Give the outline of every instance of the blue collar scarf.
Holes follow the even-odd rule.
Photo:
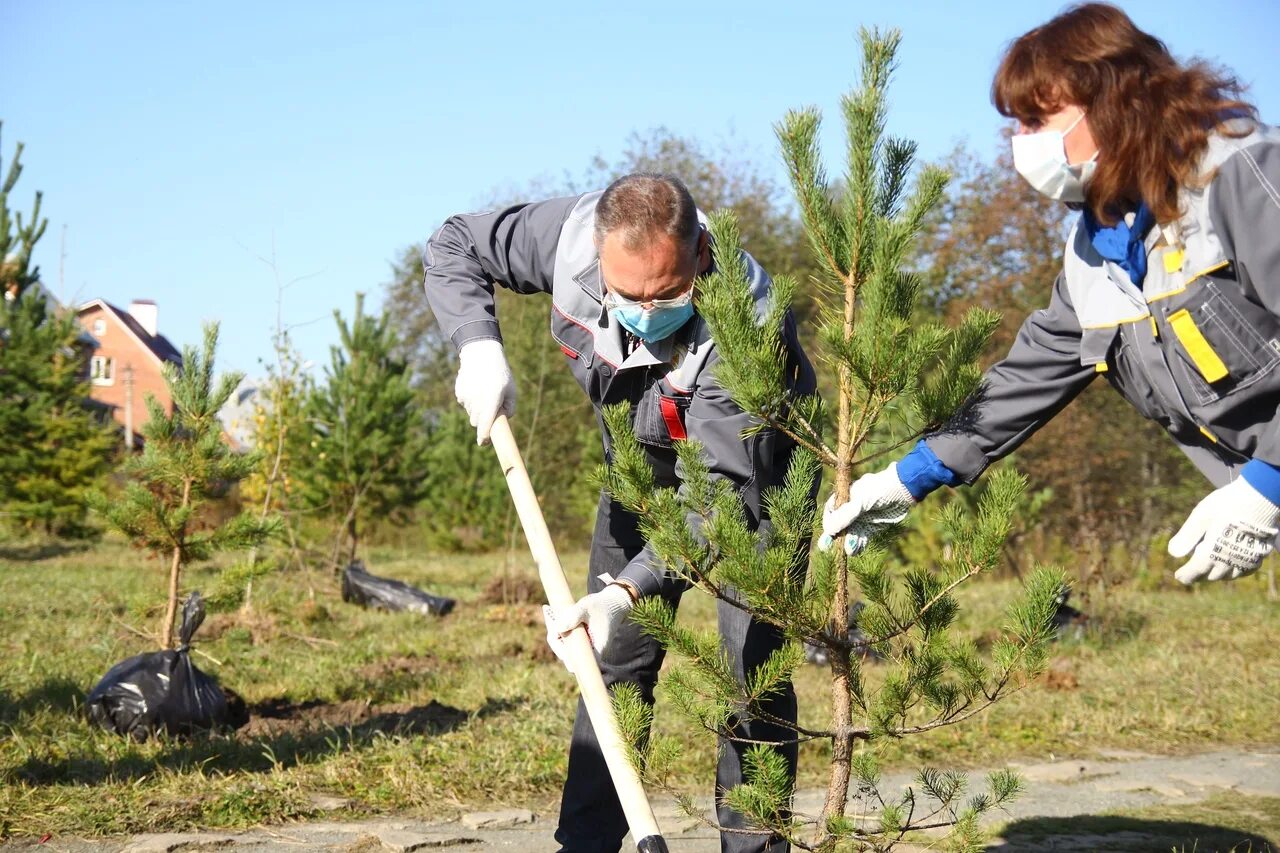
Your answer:
[[[1134,285],[1141,288],[1147,269],[1147,254],[1143,239],[1155,222],[1154,215],[1145,203],[1139,203],[1132,226],[1126,223],[1123,218],[1111,227],[1104,227],[1087,207],[1083,212],[1082,218],[1088,235],[1093,246],[1102,257],[1115,263],[1126,271]]]

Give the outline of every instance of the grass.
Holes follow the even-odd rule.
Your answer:
[[[573,681],[545,649],[545,631],[536,602],[484,603],[482,592],[495,576],[532,580],[535,571],[523,555],[436,557],[390,550],[371,554],[369,569],[460,600],[455,613],[443,619],[371,612],[340,602],[336,580],[318,573],[276,574],[256,583],[251,612],[212,615],[196,637],[196,664],[255,705],[283,710],[292,720],[258,720],[236,735],[136,744],[90,726],[81,712],[85,695],[112,663],[155,647],[135,632],[154,631],[162,609],[163,569],[122,545],[108,543],[86,550],[0,547],[0,627],[0,837],[72,833],[94,835],[248,825],[319,815],[318,793],[347,799],[341,816],[420,811],[443,817],[463,809],[516,804],[545,810],[558,798],[576,697]],[[881,746],[886,766],[991,767],[1012,758],[1087,757],[1108,748],[1188,752],[1273,741],[1280,704],[1280,621],[1260,579],[1188,591],[1112,590],[1105,600],[1086,603],[1096,629],[1056,649],[1052,673],[967,725]],[[992,580],[963,591],[964,630],[981,639],[994,629],[1015,585]],[[713,774],[714,744],[691,736],[679,772],[690,789],[705,794]],[[797,680],[803,719],[820,724],[827,701],[826,670],[807,666]],[[822,749],[802,750],[801,785],[824,784]],[[692,593],[682,608],[682,620],[709,622],[712,603]],[[691,731],[674,713],[665,713],[660,693],[657,726],[669,734]],[[564,554],[567,572],[581,589],[586,554]],[[211,571],[195,570],[186,586],[209,587]]]

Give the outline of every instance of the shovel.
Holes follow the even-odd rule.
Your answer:
[[[580,625],[563,638],[565,654],[577,679],[584,703],[621,804],[627,822],[639,853],[667,853],[667,848],[638,775],[627,758],[627,749],[618,730],[610,696],[604,683],[585,626]],[[537,567],[549,606],[564,607],[575,603],[507,418],[501,414],[492,425],[491,438]]]

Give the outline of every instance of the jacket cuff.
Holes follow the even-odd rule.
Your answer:
[[[930,493],[943,486],[956,486],[961,482],[954,471],[944,464],[923,439],[910,452],[896,463],[896,474],[916,502],[920,502]]]
[[[501,341],[502,339],[499,325],[496,319],[487,319],[476,320],[465,323],[454,331],[451,339],[455,349],[460,351],[464,345],[475,340],[490,339]]]
[[[1280,505],[1280,469],[1260,459],[1252,459],[1241,468],[1241,477],[1260,494],[1273,504]]]
[[[652,554],[647,546],[618,574],[617,579],[627,581],[633,585],[642,598],[661,593],[664,584],[665,572],[659,568],[652,566]]]
[[[945,468],[952,472],[956,482],[951,485],[972,484],[990,464],[990,460],[980,447],[969,437],[960,433],[939,433],[923,439],[921,443],[930,450]]]

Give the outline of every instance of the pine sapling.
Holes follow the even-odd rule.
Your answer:
[[[1042,568],[1030,573],[988,657],[952,630],[958,613],[957,588],[996,566],[1025,488],[1023,479],[1007,468],[993,473],[972,515],[952,501],[937,520],[954,547],[900,572],[889,571],[888,546],[901,530],[885,529],[852,557],[839,548],[813,552],[806,568],[801,559],[814,532],[813,483],[825,467],[832,473],[837,501],[847,500],[853,479],[873,460],[942,425],[981,389],[977,360],[999,317],[973,308],[954,326],[918,320],[920,282],[907,265],[925,216],[942,198],[948,175],[927,165],[913,176],[915,144],[884,135],[888,87],[900,36],[863,30],[862,85],[842,100],[849,161],[842,187],[828,183],[818,153],[819,114],[812,109],[790,113],[777,128],[807,235],[821,269],[817,345],[809,351],[838,378],[834,421],[819,399],[788,391],[781,334],[797,284],[783,275],[775,279],[772,302],[759,311],[747,283],[737,224],[731,214],[712,215],[715,268],[700,284],[696,307],[713,332],[719,358],[716,377],[757,425],[790,436],[798,446],[783,484],[765,498],[773,532],[766,538],[753,529],[728,481],[713,478],[696,442],[676,442],[683,477],[680,489],[658,489],[624,405],[605,410],[614,459],[599,477],[615,499],[639,516],[644,534],[666,568],[689,584],[779,629],[788,642],[740,682],[731,670],[716,634],[680,626],[663,600],[645,599],[631,616],[680,661],[662,679],[663,694],[702,730],[733,740],[733,721],[749,715],[789,729],[792,743],[826,742],[831,753],[827,792],[820,815],[793,816],[787,767],[775,743],[755,743],[747,754],[746,783],[724,794],[727,802],[745,815],[753,829],[807,850],[886,850],[914,831],[947,828],[957,849],[978,849],[980,816],[1011,801],[1022,785],[1012,772],[990,774],[985,791],[968,796],[964,775],[926,767],[903,793],[883,789],[876,746],[887,739],[913,736],[965,721],[1042,672],[1061,573]],[[809,728],[770,716],[763,700],[780,690],[804,662],[804,643],[822,649],[830,662],[830,721]],[[668,737],[645,737],[651,713],[634,689],[616,693],[620,721],[638,745],[634,758],[648,782],[672,791],[695,814],[690,797],[672,789],[668,774],[680,745]],[[885,665],[864,673],[862,654],[869,647]],[[859,595],[856,644],[850,634],[850,602]]]
[[[182,369],[166,363],[163,376],[174,406],[170,413],[150,394],[146,401],[150,417],[142,429],[145,445],[142,453],[127,460],[122,470],[130,481],[118,500],[98,494],[94,505],[110,524],[137,545],[168,561],[167,608],[159,635],[162,649],[173,648],[174,623],[181,591],[182,570],[192,563],[210,560],[219,552],[249,549],[263,543],[278,527],[277,520],[247,510],[221,523],[211,521],[203,511],[210,501],[224,494],[258,465],[257,453],[237,454],[224,440],[218,414],[244,376],[234,372],[215,378],[213,369],[219,328],[216,323],[205,325],[202,349],[184,347]]]

